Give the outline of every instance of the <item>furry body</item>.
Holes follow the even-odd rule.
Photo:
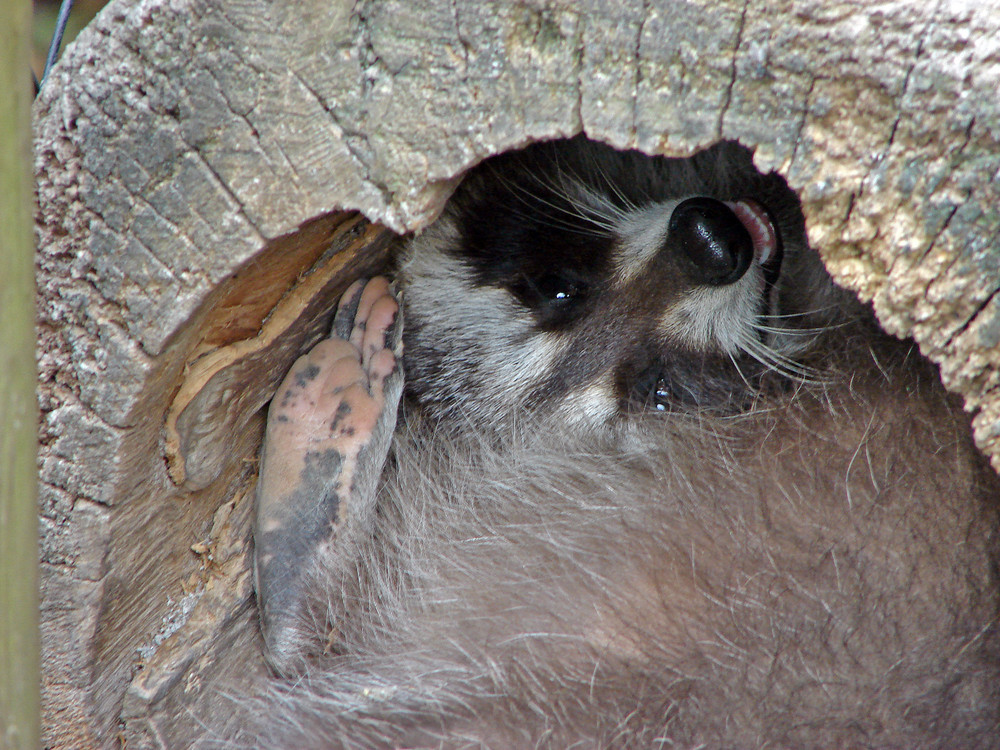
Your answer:
[[[401,420],[385,460],[338,448],[357,477],[382,473],[370,500],[344,494],[365,482],[339,481],[333,539],[298,574],[295,637],[268,640],[275,666],[299,677],[270,691],[265,722],[251,732],[269,747],[573,747],[733,746],[1000,747],[1000,659],[997,626],[997,480],[971,444],[967,422],[912,347],[884,337],[864,310],[835,289],[807,247],[795,203],[778,179],[756,175],[745,153],[725,145],[692,161],[650,160],[577,141],[499,160],[473,173],[438,224],[415,242],[403,264],[406,392]],[[677,261],[666,219],[688,195],[710,195],[731,206],[748,194],[766,206],[784,243],[779,273],[768,279],[767,241],[751,231],[750,263],[706,271],[705,253],[697,248]],[[384,351],[397,351],[388,322]],[[381,398],[381,369],[368,390]],[[719,231],[743,238],[738,223]]]

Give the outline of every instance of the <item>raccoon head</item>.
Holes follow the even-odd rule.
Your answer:
[[[778,175],[762,175],[754,169],[749,152],[735,144],[721,144],[689,159],[651,158],[577,138],[529,147],[485,162],[466,178],[437,222],[412,241],[401,268],[405,291],[407,391],[432,416],[487,426],[539,412],[558,412],[571,421],[602,425],[644,411],[740,410],[750,403],[764,379],[797,376],[792,327],[815,302],[803,299],[802,287],[821,287],[822,268],[817,259],[808,270],[803,220],[795,197]]]

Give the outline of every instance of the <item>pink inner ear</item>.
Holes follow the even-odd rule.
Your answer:
[[[726,202],[727,206],[732,210],[747,230],[750,235],[753,244],[755,261],[760,265],[764,265],[775,254],[777,247],[777,236],[776,231],[767,213],[762,206],[755,201],[748,199],[742,199],[734,203]]]

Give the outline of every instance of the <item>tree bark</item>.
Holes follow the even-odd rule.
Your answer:
[[[332,299],[356,276],[382,266],[395,235],[417,230],[433,218],[464,169],[490,155],[534,141],[582,132],[618,147],[682,156],[724,138],[754,147],[759,168],[780,170],[802,197],[811,239],[837,279],[871,302],[888,331],[913,336],[940,367],[945,384],[965,397],[979,446],[1000,468],[1000,115],[999,2],[955,10],[950,3],[615,1],[511,3],[456,0],[303,1],[151,0],[111,4],[65,54],[36,107],[42,424],[41,477],[45,744],[53,748],[110,747],[120,731],[128,747],[193,746],[205,732],[193,717],[226,710],[218,686],[246,669],[261,669],[248,570],[249,510],[264,405],[288,365],[328,324]]]
[[[0,749],[27,750],[39,747],[39,671],[37,535],[35,476],[37,409],[33,395],[35,386],[32,264],[30,142],[31,77],[29,69],[30,5],[24,0],[9,3],[0,35],[0,91],[4,91],[5,105],[0,111],[0,427],[0,571],[0,728]]]

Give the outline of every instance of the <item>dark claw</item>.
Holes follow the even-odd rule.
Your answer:
[[[345,302],[342,302],[336,313],[332,330],[332,334],[341,339],[345,340],[349,340],[354,326],[354,321],[361,298],[365,288],[365,284],[360,284],[354,295]],[[369,280],[364,279],[365,283]]]

